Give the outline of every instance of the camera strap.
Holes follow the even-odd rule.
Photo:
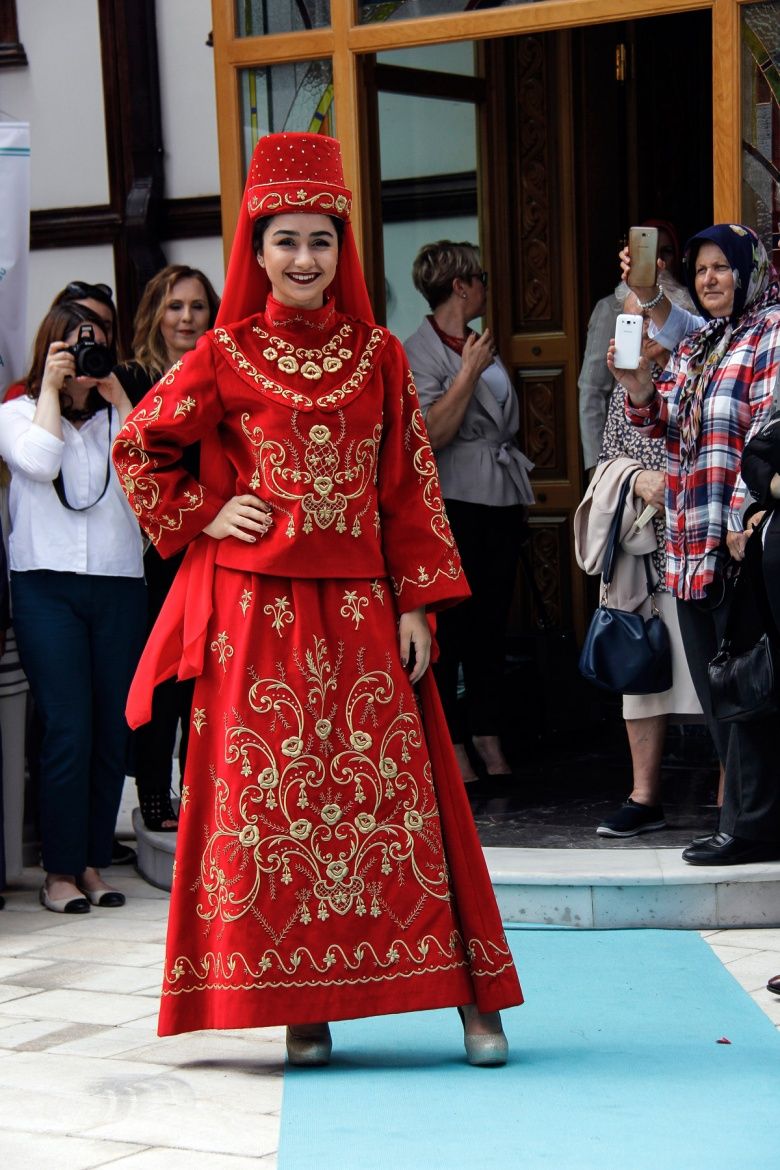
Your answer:
[[[108,411],[108,445],[106,463],[105,481],[102,490],[97,498],[89,504],[80,507],[76,507],[69,503],[66,495],[64,482],[61,469],[53,482],[54,489],[61,504],[69,510],[76,512],[83,512],[95,506],[105,495],[110,481],[112,469],[111,458],[112,444],[111,440],[112,436],[111,432],[112,414],[110,405]]]

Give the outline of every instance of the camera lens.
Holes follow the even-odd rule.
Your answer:
[[[76,356],[77,373],[85,377],[104,378],[111,373],[113,366],[110,353],[107,347],[99,343],[82,342],[78,347],[79,351]]]

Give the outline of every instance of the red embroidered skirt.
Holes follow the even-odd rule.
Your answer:
[[[203,672],[196,684],[171,903],[159,1030],[162,1035],[192,1030],[306,1023],[476,1002],[484,1012],[522,1002],[521,992],[430,671],[415,695],[400,662],[393,595],[386,581],[282,579],[217,568]]]

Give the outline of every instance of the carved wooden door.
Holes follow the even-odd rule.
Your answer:
[[[510,369],[521,403],[520,445],[536,466],[532,476],[537,501],[530,514],[532,559],[536,578],[551,614],[564,625],[583,630],[586,607],[585,580],[573,557],[572,517],[583,492],[576,397],[579,356],[575,222],[570,33],[538,34],[488,43],[482,48],[488,96],[483,109],[481,176],[481,221],[491,277],[492,323],[502,357]],[[519,576],[510,633],[527,631],[534,613],[529,591]]]

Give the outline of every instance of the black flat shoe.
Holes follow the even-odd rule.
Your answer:
[[[67,914],[80,914],[89,913],[90,905],[86,897],[78,897],[58,899],[51,898],[45,885],[40,889],[39,898],[42,906],[49,911]]]
[[[177,832],[178,826],[178,816],[174,808],[168,793],[147,793],[139,797],[139,803],[145,827],[151,832]],[[167,820],[175,823],[168,825],[163,825]]]
[[[767,984],[767,989],[772,992],[776,994],[780,995],[780,974],[770,979]]]
[[[118,908],[124,906],[126,901],[125,895],[118,891],[113,889],[103,890],[89,890],[79,885],[79,888],[92,906],[103,908]]]
[[[780,843],[759,842],[732,836],[723,832],[718,832],[703,841],[689,845],[682,853],[683,860],[692,865],[708,865],[712,866],[746,864],[765,861],[780,860]]]

